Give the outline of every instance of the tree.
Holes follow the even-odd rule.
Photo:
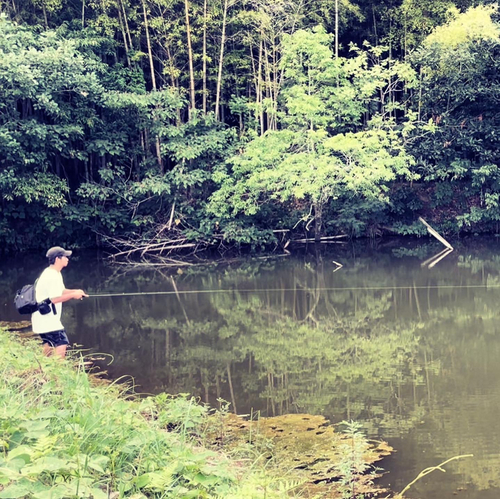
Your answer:
[[[145,94],[120,92],[120,80],[125,87],[131,72],[110,71],[92,52],[83,53],[77,46],[85,40],[61,40],[51,31],[38,35],[25,28],[20,28],[5,20],[0,20],[1,52],[0,72],[2,111],[0,115],[0,194],[2,198],[5,234],[12,246],[36,244],[36,235],[46,239],[46,234],[74,221],[89,224],[91,220],[100,219],[101,225],[118,226],[120,216],[118,208],[99,211],[96,205],[87,206],[84,202],[77,210],[75,191],[83,184],[94,184],[97,179],[103,180],[103,188],[96,197],[102,201],[109,177],[125,179],[131,177],[143,182],[155,165],[154,156],[149,160],[150,151],[155,150],[155,136],[165,133],[180,104],[179,99],[168,91]],[[156,187],[146,182],[141,191],[163,189],[161,181]],[[31,211],[25,208],[26,203],[37,204]],[[65,216],[61,216],[61,209],[66,209]],[[70,197],[70,184],[73,189]]]
[[[22,199],[26,202],[38,201],[49,207],[59,207],[65,204],[68,188],[66,180],[62,180],[64,166],[62,159],[71,160],[79,155],[75,145],[81,140],[89,123],[97,119],[95,107],[102,104],[104,87],[99,83],[97,73],[103,69],[95,59],[87,59],[77,51],[73,41],[59,41],[51,32],[38,37],[28,29],[19,28],[4,19],[0,19],[0,51],[2,55],[0,65],[0,78],[2,109],[0,116],[0,153],[1,157],[0,192],[4,200]]]
[[[439,27],[425,39],[423,46],[411,57],[421,75],[419,91],[415,95],[415,107],[424,122],[429,120],[435,129],[433,134],[423,134],[417,128],[412,147],[414,155],[419,158],[419,167],[431,195],[430,202],[425,209],[444,207],[459,219],[456,228],[471,226],[484,229],[494,226],[500,219],[500,180],[498,144],[499,122],[498,101],[500,97],[500,86],[498,62],[500,51],[500,26],[492,19],[498,10],[494,5],[472,8]],[[438,210],[435,215],[439,222]]]
[[[413,75],[407,66],[385,68],[383,64],[369,68],[367,53],[360,53],[353,59],[336,59],[329,46],[330,38],[322,28],[313,31],[299,31],[285,39],[282,63],[284,70],[283,109],[280,114],[283,130],[271,131],[249,143],[243,154],[232,159],[230,172],[221,172],[219,179],[221,186],[212,196],[212,212],[232,218],[240,214],[255,215],[264,203],[293,201],[306,203],[309,211],[303,218],[308,224],[313,217],[315,224],[315,236],[318,240],[322,235],[323,211],[328,202],[347,192],[355,192],[366,198],[384,199],[385,184],[398,176],[411,178],[410,167],[413,161],[404,148],[401,134],[392,121],[377,113],[366,128],[358,130],[373,98],[385,87],[390,76],[399,76],[411,82]],[[379,101],[379,110],[384,108]]]

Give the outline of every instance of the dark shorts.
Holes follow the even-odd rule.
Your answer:
[[[64,329],[62,330],[46,333],[44,333],[39,335],[42,340],[42,344],[48,344],[52,347],[56,347],[69,344],[68,338]]]

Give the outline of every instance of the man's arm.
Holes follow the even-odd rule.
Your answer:
[[[63,303],[72,299],[81,299],[88,296],[83,290],[79,289],[64,289],[62,295],[57,297],[50,298],[50,301],[55,304],[59,303]]]

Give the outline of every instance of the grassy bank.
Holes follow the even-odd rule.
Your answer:
[[[128,401],[121,387],[114,385],[95,386],[79,364],[43,358],[38,343],[25,340],[21,343],[16,335],[0,331],[0,350],[2,361],[0,372],[0,487],[0,498],[34,497],[38,498],[87,497],[103,498],[124,497],[280,497],[280,485],[252,466],[251,461],[232,458],[222,453],[209,450],[201,444],[201,436],[209,411],[186,397],[159,397]]]
[[[389,452],[387,447],[369,444],[353,427],[344,434],[336,432],[321,416],[293,415],[249,421],[199,404],[187,395],[174,397],[164,394],[154,397],[140,398],[133,396],[120,384],[97,383],[85,371],[83,361],[78,355],[66,361],[43,357],[39,342],[0,329],[0,492],[0,499],[21,498],[52,499],[80,497],[102,499],[135,498],[221,498],[330,497],[370,497],[375,490],[369,465]]]

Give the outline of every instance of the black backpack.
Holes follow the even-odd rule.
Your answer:
[[[48,299],[45,300],[39,303],[36,300],[36,286],[38,279],[37,279],[34,284],[26,285],[17,291],[14,301],[15,306],[18,312],[23,315],[29,315],[37,311],[39,311],[43,316],[51,312],[56,315],[56,309],[54,304]]]
[[[15,306],[18,312],[23,315],[31,314],[37,311],[39,307],[36,298],[36,294],[35,290],[36,282],[34,284],[24,285],[21,289],[17,291],[14,301]]]

